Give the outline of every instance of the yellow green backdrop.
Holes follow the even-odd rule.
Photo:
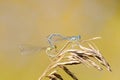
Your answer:
[[[47,45],[46,38],[49,34],[54,33],[60,33],[67,36],[77,35],[80,34],[82,38],[82,39],[86,39],[91,38],[97,36],[101,36],[102,38],[101,40],[95,41],[98,47],[102,53],[111,65],[113,71],[109,72],[106,70],[100,72],[93,68],[88,68],[83,65],[82,65],[75,67],[70,67],[73,72],[79,77],[79,80],[120,80],[120,75],[119,77],[120,71],[120,38],[120,1],[118,0],[0,0],[0,80],[37,80],[49,63],[48,56],[47,58],[46,54],[35,53],[28,55],[21,55],[19,50],[18,45],[23,44],[30,44],[38,46],[45,46]],[[65,74],[66,80],[71,80],[71,78]],[[45,52],[40,52],[43,53]],[[75,69],[78,68],[77,70]]]

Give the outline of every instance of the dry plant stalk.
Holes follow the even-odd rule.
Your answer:
[[[63,69],[69,76],[72,76],[70,77],[74,79],[72,80],[78,80],[78,79],[67,67],[63,65],[58,66]]]
[[[55,80],[60,79],[58,80],[63,80],[62,76],[61,75],[56,72],[58,71],[54,71],[52,72],[47,76],[45,77],[47,77],[51,80]]]
[[[57,69],[55,68],[60,68],[64,70],[62,71],[64,71],[74,80],[78,80],[78,79],[66,66],[70,65],[68,66],[83,64],[87,66],[92,66],[97,69],[101,71],[102,70],[103,70],[101,66],[100,66],[94,61],[95,60],[96,60],[100,63],[107,68],[108,71],[111,71],[110,65],[109,64],[102,55],[99,50],[94,48],[94,46],[88,41],[90,40],[88,40],[83,41],[80,42],[78,41],[70,42],[69,40],[57,54],[55,57],[51,58],[50,57],[51,62],[47,68],[43,73],[38,80],[41,80],[46,77],[50,79],[51,80],[63,80],[62,75],[58,73],[56,72],[58,71],[53,71]],[[73,45],[77,45],[79,48],[76,49],[75,47],[73,48],[68,48],[67,49],[68,45],[73,46]],[[83,42],[87,42],[89,47],[85,47],[81,45]],[[98,38],[100,37],[96,37],[94,38],[93,39],[94,40]],[[92,59],[91,58],[95,59],[94,60],[90,60]],[[65,55],[68,54],[70,55]],[[66,61],[61,61],[64,60]],[[90,41],[91,40],[92,40],[91,38]],[[51,72],[52,71],[54,72]]]

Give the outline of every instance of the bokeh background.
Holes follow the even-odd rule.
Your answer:
[[[46,38],[49,34],[54,33],[60,33],[67,36],[77,35],[81,35],[82,39],[86,39],[91,38],[96,36],[100,36],[103,38],[100,40],[95,41],[98,47],[102,53],[111,65],[113,71],[111,72],[106,71],[108,70],[100,71],[95,70],[97,69],[92,68],[88,68],[83,65],[82,65],[75,67],[70,67],[73,72],[78,76],[80,80],[120,80],[120,4],[119,6],[120,2],[119,0],[0,0],[0,80],[37,80],[39,76],[40,76],[47,66],[50,63],[46,54],[35,53],[28,55],[21,55],[18,46],[20,44],[29,44],[37,46],[46,46],[47,44]],[[65,78],[65,80],[72,80],[70,77],[63,73]]]

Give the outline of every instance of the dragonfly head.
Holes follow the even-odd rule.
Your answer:
[[[48,50],[49,50],[49,51],[57,48],[57,46],[55,44],[54,46],[50,46],[46,49]]]
[[[78,34],[77,39],[80,40],[81,38],[80,34],[79,36]]]

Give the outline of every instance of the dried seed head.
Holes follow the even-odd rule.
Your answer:
[[[82,45],[79,45],[81,49],[82,47],[82,50],[73,49],[67,51],[71,53],[73,53],[70,55],[72,56],[68,58],[72,59],[76,60],[74,59],[81,61],[81,63],[86,64],[90,65],[87,63],[89,62],[90,64],[91,65],[99,70],[102,70],[102,68],[93,61],[89,59],[91,58],[88,57],[91,57],[95,59],[99,62],[104,66],[106,67],[108,71],[111,71],[110,65],[109,64],[102,55],[99,51],[100,50],[96,50],[93,46],[89,44],[91,46],[91,50],[90,48],[83,47]],[[73,56],[73,54],[75,54],[77,55],[75,55]]]
[[[101,38],[100,37],[96,37],[88,40],[81,41],[81,43],[86,42],[88,43],[88,47],[85,47],[80,44],[79,41],[73,41],[75,42],[69,41],[67,42],[59,52],[56,52],[57,55],[52,58],[54,59],[51,59],[52,63],[51,63],[43,74],[39,79],[40,80],[44,77],[46,77],[44,76],[48,77],[51,80],[63,80],[62,76],[55,71],[52,72],[50,71],[53,70],[57,69],[55,68],[57,67],[61,68],[74,80],[78,80],[78,78],[65,66],[70,65],[70,66],[73,65],[81,64],[81,63],[86,65],[87,66],[91,66],[101,71],[102,70],[104,70],[96,63],[95,59],[96,60],[100,63],[107,68],[108,71],[111,71],[110,65],[109,64],[105,59],[102,54],[101,54],[97,48],[94,43],[92,45],[89,43],[87,42],[89,41],[97,39]],[[76,45],[80,48],[79,49],[77,48],[76,50],[75,46],[73,49],[73,46],[71,50],[71,48],[68,48],[69,43],[70,44],[73,44],[70,46]],[[47,76],[46,76],[49,71],[50,73],[51,72],[49,75]],[[67,60],[63,60],[65,59],[66,56],[67,58]],[[56,46],[55,50],[57,48]],[[67,53],[68,55],[65,54]],[[94,44],[94,47],[93,45]],[[48,53],[49,55],[49,52]]]
[[[60,80],[63,80],[62,76],[60,74],[56,73],[52,74]]]
[[[63,80],[63,79],[61,75],[56,72],[58,71],[54,71],[52,72],[47,76],[45,77],[47,77],[51,80],[59,80],[57,79],[62,80]]]
[[[72,76],[70,77],[74,79],[72,80],[78,80],[78,78],[66,67],[62,65],[58,66],[63,69],[69,76]]]

